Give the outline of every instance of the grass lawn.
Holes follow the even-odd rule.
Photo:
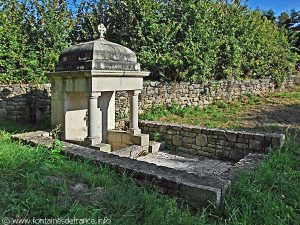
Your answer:
[[[201,210],[197,213],[191,212],[185,204],[143,187],[137,186],[131,178],[125,175],[118,175],[104,167],[94,165],[89,162],[79,162],[60,157],[41,147],[31,147],[10,141],[10,133],[29,129],[27,127],[8,120],[0,119],[0,219],[5,217],[16,218],[59,218],[98,219],[109,218],[113,224],[183,224],[273,224],[299,224],[300,218],[300,167],[299,163],[300,155],[300,147],[294,140],[289,140],[281,151],[277,151],[270,155],[260,167],[250,174],[241,174],[240,178],[234,183],[230,192],[227,197],[224,209],[216,212],[209,209]]]
[[[136,185],[131,178],[125,175],[121,176],[104,167],[96,166],[88,162],[82,162],[72,161],[62,157],[58,157],[42,147],[34,147],[25,146],[20,143],[15,143],[10,140],[11,131],[22,130],[27,128],[20,126],[14,122],[1,119],[0,125],[0,217],[21,218],[87,218],[89,219],[108,218],[115,224],[204,224],[204,218],[201,214],[193,216],[186,206],[178,206],[176,200],[159,194]],[[86,185],[85,190],[80,190],[79,184]],[[8,131],[3,130],[8,127]]]
[[[300,85],[291,91],[270,94],[262,96],[256,96],[250,93],[233,102],[228,102],[218,101],[211,105],[203,109],[196,107],[181,107],[175,103],[170,108],[161,107],[157,107],[147,110],[141,117],[141,119],[148,120],[152,120],[168,122],[180,124],[187,124],[232,129],[244,129],[258,131],[269,131],[284,130],[288,128],[293,129],[299,129],[300,125]]]

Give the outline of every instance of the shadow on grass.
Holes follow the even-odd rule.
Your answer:
[[[0,117],[0,131],[5,131],[11,133],[20,133],[33,131],[40,130],[49,130],[51,129],[50,120],[49,118],[46,118],[42,120],[37,124],[35,125],[31,125],[30,123],[22,121],[15,121],[11,119],[3,117]]]
[[[284,105],[278,106],[280,105],[273,106],[266,108],[264,108],[254,116],[255,118],[255,123],[273,123],[292,126],[300,126],[300,105],[298,104],[294,104],[292,105]]]
[[[294,104],[292,105],[281,105],[271,106],[267,108],[264,108],[253,114],[253,115],[249,114],[249,118],[247,118],[245,124],[249,124],[249,126],[246,125],[238,127],[238,130],[246,130],[252,132],[257,132],[278,133],[287,134],[299,137],[300,141],[300,104]]]

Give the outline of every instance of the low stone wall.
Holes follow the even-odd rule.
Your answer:
[[[214,81],[203,84],[193,84],[185,82],[150,82],[148,81],[144,82],[144,88],[140,96],[140,109],[141,111],[148,108],[159,105],[170,105],[175,102],[182,106],[195,106],[204,107],[212,103],[217,100],[230,101],[237,99],[248,93],[259,94],[263,94],[276,91],[280,89],[290,88],[296,84],[300,84],[300,76],[293,76],[286,78],[281,87],[276,87],[276,82],[271,79],[260,79],[252,80],[230,81],[224,80],[218,81]],[[129,113],[129,109],[128,94],[125,92],[117,92],[116,99],[116,109],[121,117]]]
[[[142,121],[138,124],[142,130],[142,132],[150,135],[150,137],[158,137],[160,141],[165,141],[168,146],[176,151],[205,156],[229,159],[237,161],[244,157],[250,153],[267,153],[270,148],[281,147],[284,142],[285,136],[281,134],[265,134],[231,131],[216,129],[211,129],[203,127],[171,124],[164,124],[156,122]]]
[[[41,119],[46,116],[50,116],[51,97],[50,84],[37,85],[23,84],[18,84],[16,85],[0,85],[0,116],[4,116],[16,120],[24,120],[29,121],[33,123]]]
[[[148,108],[159,105],[169,105],[175,102],[183,106],[197,106],[204,107],[212,103],[217,100],[231,101],[238,98],[247,93],[262,94],[278,90],[274,81],[270,79],[260,79],[258,80],[228,81],[216,81],[203,84],[192,84],[184,82],[177,83],[173,82],[169,83],[165,82],[144,82],[144,87],[140,99],[140,110],[142,111]],[[51,101],[51,97],[50,84],[36,85],[19,84],[15,85],[0,85],[0,116],[5,116],[17,120],[21,119],[34,121],[50,115]],[[116,93],[116,107],[117,119],[127,117],[129,110],[129,100],[127,92],[121,91]],[[300,76],[291,76],[284,81],[281,88],[289,88],[296,84],[300,84]]]

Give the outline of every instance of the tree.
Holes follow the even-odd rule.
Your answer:
[[[36,53],[30,46],[28,43],[28,36],[23,34],[20,24],[22,21],[22,14],[20,10],[20,6],[17,1],[11,1],[7,4],[9,2],[3,2],[0,6],[0,50],[0,83],[31,82],[37,78],[40,82],[39,75],[39,64]]]
[[[291,71],[295,64],[296,56],[292,51],[285,30],[293,31],[290,40],[297,36],[296,30],[299,30],[299,22],[298,11],[290,15],[282,14],[279,23],[282,29],[278,29],[272,21],[265,19],[259,11],[251,11],[238,0],[234,1],[222,0],[188,0],[184,1],[174,0],[89,0],[74,1],[74,6],[68,5],[66,0],[2,0],[0,8],[1,12],[0,42],[0,82],[40,82],[44,80],[43,71],[52,71],[61,51],[69,45],[75,43],[93,40],[99,37],[97,26],[102,22],[108,27],[106,39],[126,46],[136,52],[143,68],[151,71],[151,79],[180,80],[199,82],[218,79],[261,78],[272,77],[279,81]],[[272,14],[270,10],[266,15],[272,20]]]
[[[300,44],[300,11],[293,10],[292,9],[290,13],[285,12],[281,14],[278,18],[278,26],[285,29],[288,36],[289,36],[289,40],[292,45],[297,49],[294,50],[299,52]]]
[[[0,8],[1,13],[0,18],[1,25],[0,30],[0,83],[32,82],[38,83],[47,81],[44,75],[44,71],[53,71],[60,52],[70,44],[69,38],[69,34],[72,27],[72,20],[70,12],[68,11],[66,1],[56,0],[24,0],[20,1],[16,0],[2,0]]]
[[[275,23],[276,21],[276,16],[274,11],[270,9],[271,10],[266,11],[262,11],[262,15],[264,16],[269,20]]]

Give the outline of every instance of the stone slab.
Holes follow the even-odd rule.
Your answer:
[[[143,183],[161,191],[166,194],[181,198],[194,208],[206,207],[212,203],[218,206],[222,206],[222,200],[236,174],[242,170],[251,169],[263,159],[262,155],[256,154],[251,155],[251,160],[242,160],[235,164],[218,160],[206,158],[194,158],[182,157],[166,153],[159,152],[154,154],[149,154],[145,156],[140,155],[134,159],[120,153],[128,153],[128,149],[119,150],[119,155],[115,153],[109,153],[65,142],[62,142],[63,148],[63,153],[73,159],[81,159],[90,160],[95,163],[107,166],[122,174],[125,172]],[[50,138],[48,132],[30,132],[32,133],[17,134],[12,137],[15,140],[23,141],[28,144],[35,145],[43,145],[48,148],[52,148],[54,140]]]

